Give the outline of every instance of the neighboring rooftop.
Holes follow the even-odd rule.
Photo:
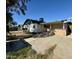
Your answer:
[[[41,24],[39,23],[44,24],[58,24],[61,23],[59,24],[64,23],[72,24],[72,22],[65,20],[57,21],[53,22],[49,22],[47,23],[42,20],[43,21],[38,20],[28,19],[27,18],[23,25],[34,23],[36,23]]]
[[[36,23],[41,24],[39,23],[44,23],[44,22],[43,18],[40,18],[39,20],[27,19],[25,21],[23,25],[34,23]]]
[[[53,22],[43,23],[41,24],[61,24],[62,23],[63,25],[64,22],[70,24],[72,24],[72,22],[66,21],[62,20],[64,21],[57,21]]]

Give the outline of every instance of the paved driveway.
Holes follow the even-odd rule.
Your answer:
[[[56,44],[56,49],[55,47],[54,52],[53,59],[72,59],[72,41],[71,36],[62,36],[64,37],[61,36],[56,35],[52,36],[43,38],[33,38],[23,39],[28,42],[32,45],[32,48],[37,51],[37,53],[45,54],[43,53],[47,52],[45,51]]]

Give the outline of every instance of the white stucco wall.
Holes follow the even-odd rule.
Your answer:
[[[27,28],[27,25],[24,25],[23,28]]]
[[[42,29],[41,28],[40,24],[38,24],[34,23],[36,24],[24,25],[24,28],[28,28],[26,29],[30,32],[41,32]],[[35,25],[35,29],[34,27]]]
[[[30,32],[41,32],[41,26],[38,24],[30,24]],[[35,25],[35,29],[34,27]]]

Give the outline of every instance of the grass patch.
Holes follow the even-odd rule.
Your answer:
[[[47,57],[46,53],[45,55],[39,54],[37,54],[37,58],[35,59],[46,59]]]
[[[35,50],[34,51],[31,47],[25,48],[24,48],[16,52],[11,52],[7,53],[6,59],[51,59],[48,57],[51,57],[56,46],[55,44],[54,46],[48,49],[44,55],[40,54],[37,54]]]
[[[26,48],[24,48],[16,52],[11,52],[7,53],[6,59],[23,59],[29,56],[36,54],[36,51],[35,51],[30,47]]]

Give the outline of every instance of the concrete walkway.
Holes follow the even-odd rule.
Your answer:
[[[53,59],[73,59],[71,58],[72,52],[72,41],[71,36],[62,36],[64,37],[61,36],[55,35],[53,36],[42,38],[33,38],[23,39],[26,41],[31,44],[33,49],[37,51],[37,53],[45,54],[43,53],[47,52],[45,51],[56,44],[56,49],[55,47]]]

